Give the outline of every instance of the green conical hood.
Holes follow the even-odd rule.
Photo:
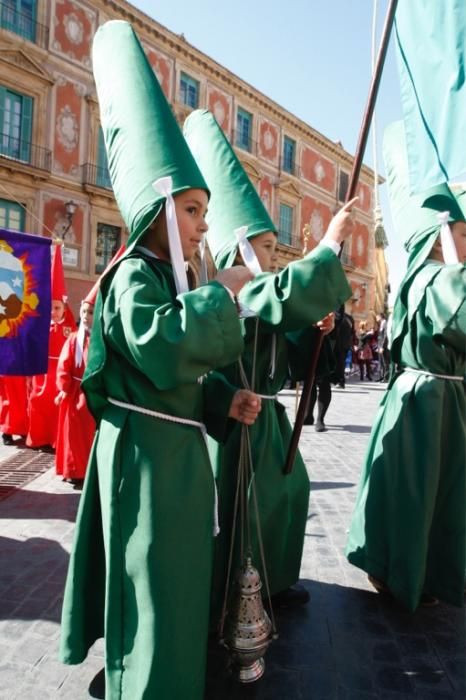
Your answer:
[[[206,219],[209,226],[207,237],[209,246],[218,268],[227,267],[233,264],[237,248],[237,241],[233,231],[239,227],[248,226],[247,239],[269,231],[278,232],[254,187],[249,179],[228,140],[212,114],[205,110],[196,110],[189,115],[184,124],[184,135],[194,157],[200,168],[209,188],[211,195]]]
[[[459,203],[458,199],[446,183],[426,192],[421,195],[410,195],[409,175],[406,151],[406,140],[403,121],[392,123],[385,131],[383,148],[391,211],[397,235],[403,239],[405,248],[410,255],[418,251],[419,247],[426,247],[428,255],[439,232],[438,213],[446,211],[450,212],[450,221],[464,220],[464,214]]]
[[[440,212],[450,211],[449,221],[464,221],[466,212],[466,198],[464,188],[453,191],[446,183],[438,186],[420,195],[409,195],[409,179],[404,126],[402,121],[391,124],[385,131],[383,147],[391,210],[396,232],[403,239],[405,247],[409,255],[407,270],[399,289],[393,312],[391,335],[392,356],[395,362],[399,360],[399,354],[401,343],[407,328],[408,313],[407,300],[408,291],[416,275],[427,259],[440,232],[441,226],[437,217]]]
[[[108,157],[108,166],[117,203],[130,233],[129,246],[137,241],[157,215],[165,198],[153,190],[152,183],[160,177],[172,176],[174,194],[190,188],[208,189],[206,184],[188,148],[170,107],[132,27],[127,22],[115,20],[108,22],[99,28],[95,35],[93,45],[93,68],[100,108],[102,126]]]

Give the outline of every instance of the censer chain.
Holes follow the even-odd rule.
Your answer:
[[[241,561],[244,561],[244,528],[246,522],[247,534],[247,551],[252,554],[251,535],[251,526],[249,514],[248,483],[248,476],[252,495],[253,505],[256,521],[260,560],[263,572],[267,598],[269,605],[273,638],[277,637],[275,618],[271,602],[271,596],[266,564],[255,483],[249,428],[242,424],[241,430],[240,453],[239,457],[237,487],[236,488],[233,519],[232,535],[229,554],[225,592],[219,629],[220,640],[223,636],[229,590],[234,548],[236,539],[238,508],[241,514],[240,533],[240,551]],[[252,369],[250,383],[248,380],[241,357],[238,362],[241,382],[246,389],[252,391],[255,383],[258,330],[259,319],[256,318]]]

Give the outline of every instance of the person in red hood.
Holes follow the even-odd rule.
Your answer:
[[[90,332],[92,325],[95,298],[89,295],[81,302],[80,311],[80,323],[79,330],[69,336],[64,345],[59,358],[56,377],[56,385],[59,392],[55,399],[55,403],[59,406],[58,424],[55,462],[57,475],[62,475],[63,479],[73,484],[75,489],[82,487],[88,460],[96,428],[94,420],[87,407],[85,396],[81,389],[81,382],[87,362]]]

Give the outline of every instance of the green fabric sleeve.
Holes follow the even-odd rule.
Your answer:
[[[283,332],[294,331],[313,324],[338,307],[351,296],[351,289],[347,280],[339,259],[328,247],[319,246],[303,259],[289,264],[284,270],[277,274],[267,273],[259,275],[245,286],[239,296],[240,301],[257,314],[262,321],[272,325],[271,332],[279,331]]]
[[[204,379],[203,383],[204,399],[204,421],[208,432],[217,442],[225,442],[235,421],[228,416],[232,401],[235,394],[239,388],[231,385],[225,377],[221,373],[213,371],[208,374]]]
[[[125,357],[127,361],[144,374],[159,390],[169,390],[181,384],[193,382],[212,369],[232,363],[242,353],[243,343],[236,307],[225,288],[216,282],[212,282],[196,290],[174,297],[173,292],[166,280],[142,259],[131,259],[121,264],[112,282],[104,307],[104,332],[110,347]]]

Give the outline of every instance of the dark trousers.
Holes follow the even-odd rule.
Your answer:
[[[358,358],[358,362],[360,374],[360,380],[364,380],[364,365],[366,368],[366,373],[367,379],[371,380],[372,379],[371,368],[371,360],[359,360]]]
[[[329,376],[315,381],[311,392],[308,412],[305,421],[310,423],[313,418],[314,409],[317,401],[317,414],[316,423],[324,423],[324,418],[331,401],[331,385]]]

